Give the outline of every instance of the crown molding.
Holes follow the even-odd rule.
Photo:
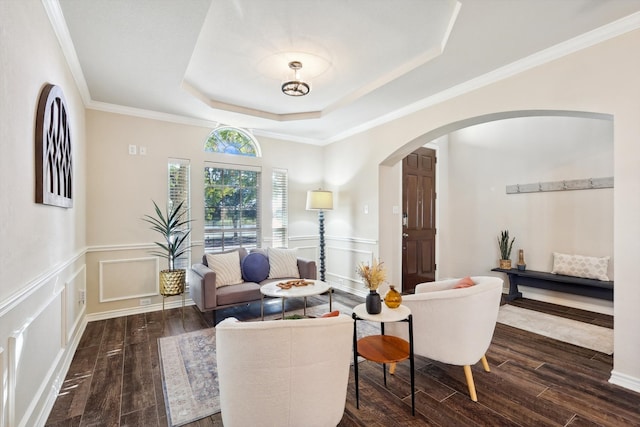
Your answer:
[[[58,0],[41,0],[50,21],[68,65],[76,84],[78,90],[86,107],[91,101],[90,93],[73,43],[65,20]]]
[[[339,141],[416,112],[508,78],[528,70],[547,63],[640,28],[640,11],[606,25],[556,45],[533,54],[527,57],[470,80],[404,107],[395,111],[352,128],[324,141],[324,145]]]
[[[282,140],[322,146],[337,142],[400,118],[510,77],[536,67],[640,28],[640,11],[536,53],[517,61],[438,93],[354,127],[326,139],[308,138],[256,129],[251,130],[256,135]],[[214,128],[220,124],[215,121],[202,119],[93,101],[85,79],[58,0],[41,0],[75,81],[86,108],[114,113],[182,124]]]

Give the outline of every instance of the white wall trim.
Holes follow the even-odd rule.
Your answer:
[[[86,253],[86,248],[85,248],[67,260],[53,267],[52,269],[37,277],[30,282],[24,287],[14,294],[0,303],[0,318],[15,308],[35,292],[42,286],[47,283],[75,262]]]
[[[610,383],[629,389],[636,392],[640,393],[640,379],[615,371],[617,370],[612,370],[612,374],[609,380]]]
[[[379,240],[375,239],[370,239],[357,237],[353,237],[333,236],[330,235],[325,237],[326,240],[339,241],[353,243],[371,245],[377,245]]]
[[[311,240],[317,240],[319,239],[319,235],[300,235],[296,236],[289,236],[288,240],[291,241]]]
[[[105,245],[91,246],[86,249],[87,253],[100,252],[120,251],[135,250],[149,250],[158,248],[155,244],[149,243],[133,243],[131,244]]]
[[[135,307],[106,311],[95,313],[85,315],[87,322],[110,319],[124,316],[133,315],[157,311],[162,311],[162,303],[151,304],[151,305]],[[182,308],[182,298],[176,298],[164,304],[165,310],[175,308]],[[184,306],[187,307],[195,304],[192,299],[185,296],[185,301]]]

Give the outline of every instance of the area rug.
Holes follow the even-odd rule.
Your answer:
[[[504,324],[578,346],[591,349],[609,355],[613,354],[613,329],[597,326],[574,320],[513,306],[508,304],[501,306],[499,311],[498,322]]]
[[[158,339],[163,387],[168,423],[171,427],[180,426],[211,415],[220,412],[219,391],[218,386],[215,341],[215,328],[210,328]]]

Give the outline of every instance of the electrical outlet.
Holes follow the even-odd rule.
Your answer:
[[[85,304],[86,300],[86,293],[84,289],[80,289],[79,291],[78,289],[78,302],[81,304]]]
[[[137,153],[137,146],[135,145],[128,145],[129,155],[136,155]]]
[[[139,305],[142,306],[146,306],[151,304],[151,299],[149,298],[143,298],[139,300]]]

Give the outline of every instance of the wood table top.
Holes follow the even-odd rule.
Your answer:
[[[380,363],[391,363],[403,361],[409,358],[409,344],[405,339],[390,335],[371,335],[358,340],[357,345],[358,354],[368,360]]]

